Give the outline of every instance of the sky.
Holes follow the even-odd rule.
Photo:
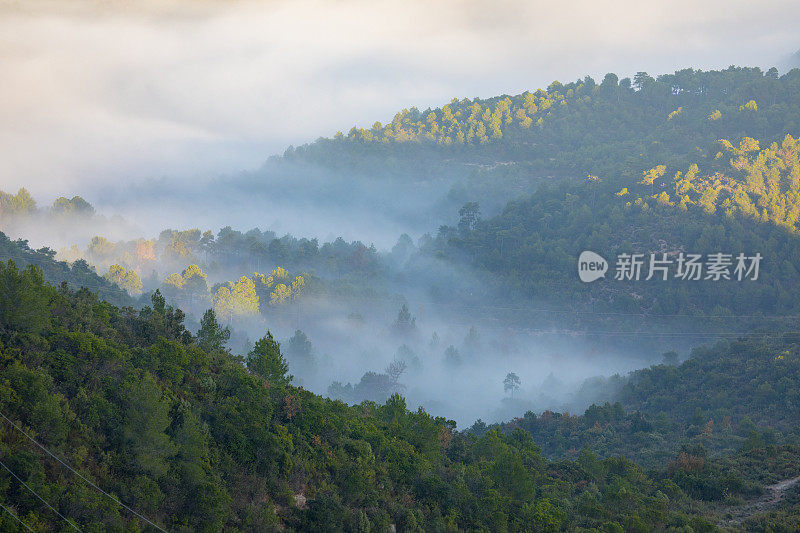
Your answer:
[[[608,71],[624,76],[643,70],[655,75],[687,67],[710,69],[736,65],[784,67],[790,55],[800,48],[800,4],[794,0],[754,2],[747,0],[589,1],[425,0],[158,1],[80,1],[0,0],[0,190],[13,191],[24,185],[45,205],[57,196],[79,194],[92,201],[92,191],[156,179],[190,182],[252,169],[291,144],[301,144],[358,125],[390,121],[396,111],[413,106],[425,110],[456,98],[518,93],[546,86],[553,80],[570,81],[590,75],[599,80]]]

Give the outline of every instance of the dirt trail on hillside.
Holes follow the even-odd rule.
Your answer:
[[[719,527],[735,527],[741,524],[744,520],[768,510],[779,503],[783,499],[785,492],[800,482],[800,475],[765,487],[765,493],[757,499],[731,510],[732,516],[718,523]]]

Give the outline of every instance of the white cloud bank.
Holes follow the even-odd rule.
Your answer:
[[[723,68],[731,64],[772,66],[800,47],[800,5],[795,1],[603,1],[567,0],[563,2],[418,0],[394,1],[342,0],[143,2],[124,1],[60,2],[0,1],[0,189],[11,190],[24,185],[37,195],[83,194],[91,199],[88,189],[152,177],[204,178],[255,166],[290,143],[300,143],[360,124],[389,120],[399,108],[436,106],[453,98],[510,94],[547,85],[554,79],[569,81],[589,74],[599,78],[609,70],[626,76],[643,69],[655,74],[686,67]]]

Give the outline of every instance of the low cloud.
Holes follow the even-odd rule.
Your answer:
[[[684,67],[723,68],[731,64],[768,66],[779,63],[798,47],[799,6],[794,2],[616,2],[612,4],[577,0],[545,5],[512,1],[370,2],[365,0],[268,2],[0,2],[0,68],[4,74],[0,90],[0,188],[28,187],[37,195],[87,194],[90,188],[165,176],[173,178],[206,178],[255,166],[290,143],[300,143],[360,124],[388,121],[399,108],[436,106],[452,98],[514,93],[546,85],[555,78],[566,82],[588,74],[598,77],[611,70],[626,76],[643,69],[655,74]]]

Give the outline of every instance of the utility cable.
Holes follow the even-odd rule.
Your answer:
[[[6,507],[1,503],[0,504],[0,508],[1,508],[7,512],[13,518],[23,526],[29,531],[33,532],[34,531],[9,509]]]
[[[50,504],[33,489],[20,478],[7,466],[0,460],[0,465],[6,470],[20,483],[27,489],[32,493],[43,503],[50,509],[77,531],[81,532],[81,530],[72,522],[63,515],[54,507]]]
[[[166,533],[166,530],[159,526],[119,500],[119,499],[108,493],[85,477],[60,458],[51,452],[41,444],[35,440],[19,427],[4,414],[0,411],[0,416],[32,442],[38,447],[57,461],[81,479],[101,493],[111,499],[136,516],[154,527],[160,531]]]

